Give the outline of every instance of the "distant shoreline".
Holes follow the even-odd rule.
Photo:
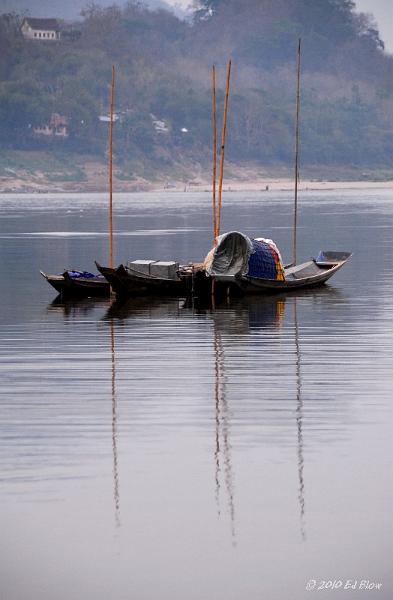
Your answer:
[[[51,162],[51,157],[46,153],[37,153],[25,152],[10,154],[0,162],[0,193],[105,193],[108,188],[107,164],[85,157],[78,163],[57,159]],[[157,192],[211,192],[211,165],[194,164],[175,164],[166,170],[155,169],[151,166],[141,164],[131,172],[125,170],[124,166],[115,165],[113,187],[114,193]],[[347,166],[304,166],[300,170],[300,191],[387,189],[393,189],[393,169],[364,168]],[[224,192],[250,192],[289,191],[294,189],[293,168],[280,165],[236,164],[228,161],[225,165],[224,184]]]
[[[104,193],[108,190],[103,186],[95,186],[90,183],[67,182],[63,185],[52,185],[45,182],[33,182],[29,183],[24,180],[15,179],[11,182],[1,181],[0,194],[35,194],[58,193]],[[154,183],[142,181],[138,183],[128,184],[124,182],[114,185],[114,193],[128,193],[149,192],[170,193],[211,192],[211,184],[202,181],[189,184],[182,182],[173,182],[169,185],[164,181]],[[345,181],[313,180],[301,180],[299,187],[300,192],[308,191],[363,190],[372,190],[393,189],[393,180],[383,181]],[[286,192],[294,190],[294,181],[286,178],[277,179],[271,178],[253,179],[253,182],[227,179],[223,187],[224,193],[239,192],[262,192],[267,194],[272,191],[279,192]]]

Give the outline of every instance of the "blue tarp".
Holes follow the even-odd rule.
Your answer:
[[[89,278],[94,278],[98,276],[94,274],[86,271],[79,271],[73,270],[71,271],[67,271],[68,276],[73,279],[80,278],[84,278],[88,279]]]
[[[266,279],[277,279],[277,270],[275,257],[270,246],[266,243],[252,239],[253,250],[249,257],[247,275],[250,277]]]

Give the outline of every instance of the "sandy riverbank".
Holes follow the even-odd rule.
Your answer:
[[[83,177],[77,180],[55,172],[34,171],[22,169],[14,170],[9,169],[5,175],[0,176],[0,191],[6,193],[57,193],[76,192],[83,193],[107,191],[108,181],[106,166],[100,163],[86,162],[81,170]],[[113,186],[114,192],[147,192],[151,191],[170,192],[196,192],[203,191],[210,192],[211,188],[210,174],[200,167],[188,170],[189,177],[184,176],[184,170],[181,178],[162,173],[156,173],[153,181],[136,175],[126,181],[120,172],[115,169]],[[240,166],[229,164],[226,170],[223,188],[225,192],[289,191],[294,189],[293,175],[288,168],[268,168]],[[371,172],[363,173],[346,169],[337,170],[329,169],[316,174],[310,169],[305,169],[303,177],[300,182],[300,191],[309,190],[321,191],[326,190],[354,190],[393,189],[393,176],[377,176]]]
[[[3,193],[75,193],[106,193],[106,187],[92,184],[67,183],[66,185],[47,185],[43,182],[28,182],[16,179],[12,183],[0,181],[1,191]],[[118,184],[114,183],[114,193],[159,192],[165,193],[172,192],[180,192],[184,193],[191,192],[211,192],[211,185],[207,182],[192,182],[192,184],[181,182],[150,182],[142,180],[137,183],[129,184],[122,182]],[[393,181],[325,181],[305,180],[300,183],[298,191],[357,190],[364,190],[393,189]],[[268,179],[256,179],[250,182],[240,182],[236,180],[227,180],[223,188],[223,192],[248,192],[291,191],[295,188],[293,181],[289,179]]]
[[[389,189],[393,189],[393,181],[386,181],[382,182],[372,181],[325,181],[305,180],[299,183],[299,191],[344,190]],[[266,192],[273,191],[290,191],[294,189],[294,184],[293,180],[287,179],[260,179],[250,182],[239,182],[235,180],[227,180],[222,189],[227,192],[247,191],[252,192],[262,191]],[[157,186],[152,188],[158,191],[210,191],[211,187],[206,183],[187,185],[179,185],[168,188],[164,186]]]

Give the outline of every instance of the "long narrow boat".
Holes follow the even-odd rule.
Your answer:
[[[66,270],[61,274],[53,275],[40,271],[41,274],[48,283],[59,293],[63,296],[78,296],[82,297],[91,296],[91,297],[109,295],[110,287],[108,282],[103,275],[94,274],[84,271],[76,271]]]
[[[157,296],[185,297],[194,295],[198,291],[207,290],[208,282],[202,263],[182,266],[172,262],[150,261],[139,261],[129,262],[125,265],[121,264],[115,268],[103,266],[96,261],[97,269],[106,279],[118,297]],[[145,266],[151,264],[155,269],[152,274],[148,268],[141,272],[141,262]]]
[[[239,291],[243,294],[263,294],[275,292],[286,292],[303,288],[309,288],[324,284],[344,265],[351,256],[351,252],[321,251],[316,259],[312,259],[303,263],[284,267],[278,249],[272,241],[259,238],[252,240],[242,233],[234,231],[221,235],[211,255],[206,270],[209,276],[219,285],[226,285]]]
[[[213,276],[214,280],[219,284],[231,285],[238,289],[243,294],[260,294],[290,292],[299,289],[311,288],[325,284],[337,271],[341,269],[350,257],[352,253],[346,252],[325,252],[321,251],[316,259],[312,259],[301,264],[284,269],[285,276],[285,280],[277,280],[251,277],[247,275],[219,273]]]
[[[180,266],[175,263],[163,263],[151,261],[135,261],[113,268],[105,267],[96,262],[97,269],[107,280],[118,297],[154,296],[193,297],[207,298],[211,296],[212,282],[215,281],[215,293],[222,296],[222,292],[240,295],[281,293],[304,288],[311,288],[326,283],[347,261],[352,254],[348,252],[321,251],[316,259],[312,259],[297,265],[282,266],[280,255],[273,242],[260,238],[252,240],[240,232],[231,232],[221,235],[217,244],[204,263],[184,266]],[[140,263],[158,265],[175,265],[171,272],[166,269],[165,276],[157,267],[156,275],[138,270]]]
[[[270,280],[244,276],[236,280],[236,284],[245,294],[254,294],[270,292],[286,292],[303,288],[312,288],[324,284],[344,265],[351,255],[349,252],[327,252],[321,251],[317,259],[313,259],[298,265],[284,269],[285,276],[285,280]],[[325,258],[327,254],[330,258]]]
[[[162,278],[151,276],[147,274],[139,274],[129,269],[122,264],[115,268],[107,267],[103,266],[96,262],[97,268],[109,283],[115,293],[120,296],[160,295],[168,295],[179,296],[186,295],[186,288],[183,280],[179,278],[173,279]]]

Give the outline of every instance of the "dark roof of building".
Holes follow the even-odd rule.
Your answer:
[[[34,18],[26,17],[23,21],[28,23],[32,29],[49,30],[59,30],[60,28],[59,23],[57,19],[51,18]]]

